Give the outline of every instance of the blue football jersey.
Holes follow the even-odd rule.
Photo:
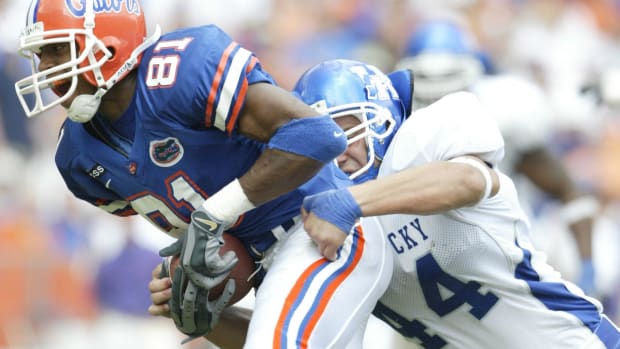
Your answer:
[[[145,51],[137,72],[137,85],[131,104],[119,120],[111,122],[98,115],[90,122],[82,124],[67,120],[62,128],[56,155],[56,163],[68,187],[75,196],[116,215],[123,216],[139,214],[169,234],[178,237],[186,228],[190,220],[190,213],[208,197],[236,178],[241,177],[250,168],[265,149],[265,144],[251,140],[237,132],[237,121],[244,103],[248,86],[255,83],[275,84],[270,75],[263,70],[258,59],[215,26],[203,26],[175,31],[162,36],[158,42]],[[348,185],[350,180],[331,162],[321,170],[318,175],[298,189],[273,200],[242,215],[229,232],[260,251],[267,248],[274,240],[271,229],[298,215],[303,197],[316,192]]]

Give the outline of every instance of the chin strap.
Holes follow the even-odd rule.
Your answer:
[[[97,111],[101,102],[102,97],[120,80],[129,72],[135,68],[139,61],[140,54],[159,39],[161,35],[161,28],[157,24],[154,34],[143,41],[143,43],[136,47],[130,56],[120,68],[114,73],[110,79],[105,82],[103,87],[101,87],[92,95],[86,94],[76,96],[73,101],[68,111],[68,118],[74,122],[83,123],[87,122],[93,118]]]
[[[99,88],[95,94],[91,95],[85,94],[76,96],[71,105],[68,111],[68,118],[74,122],[83,123],[87,122],[93,118],[98,109],[101,102],[101,97],[108,91],[103,88]]]

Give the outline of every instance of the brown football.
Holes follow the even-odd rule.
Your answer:
[[[227,281],[231,278],[235,280],[235,292],[227,306],[231,306],[246,296],[253,287],[253,280],[248,280],[254,271],[255,265],[254,261],[245,248],[241,241],[232,235],[225,233],[223,234],[224,244],[220,249],[220,256],[230,250],[234,251],[238,259],[238,262],[225,280],[213,288],[209,292],[209,300],[213,300],[220,296]],[[174,273],[180,262],[180,256],[177,255],[170,258],[169,263],[169,274],[171,279]]]

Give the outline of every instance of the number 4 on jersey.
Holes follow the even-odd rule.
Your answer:
[[[443,271],[437,262],[430,253],[416,261],[417,271],[420,283],[427,304],[438,316],[443,316],[455,310],[464,304],[468,304],[472,307],[469,311],[476,319],[482,319],[495,304],[498,300],[497,296],[491,292],[481,293],[479,290],[481,286],[478,282],[472,281],[465,283],[450,275]],[[440,286],[451,292],[452,295],[444,299],[440,291]]]

